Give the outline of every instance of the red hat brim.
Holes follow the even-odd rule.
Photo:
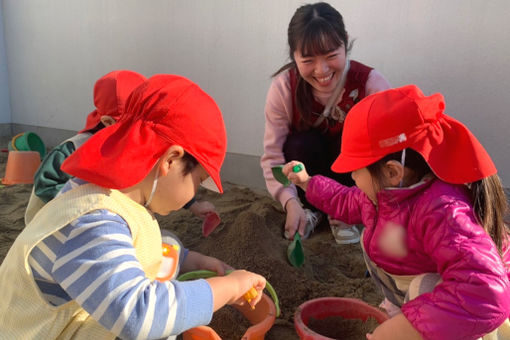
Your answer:
[[[345,122],[340,154],[331,167],[333,171],[341,173],[350,172],[366,167],[393,153],[410,148],[420,153],[436,176],[446,182],[456,184],[471,183],[496,174],[497,170],[489,155],[469,129],[457,120],[443,113],[444,106],[443,97],[438,94],[426,98],[414,84],[404,87],[385,91],[366,97],[352,108]]]
[[[441,130],[430,129],[418,134],[407,136],[405,141],[385,150],[382,154],[367,156],[352,154],[341,153],[330,168],[335,172],[342,173],[351,172],[368,166],[378,161],[391,153],[397,152],[406,148],[410,148],[420,153],[436,176],[446,182],[456,184],[470,183],[495,174],[497,170],[491,158],[475,136],[460,122],[448,116],[442,116]]]
[[[226,133],[221,113],[214,100],[195,84],[183,77],[172,75],[155,75],[135,90],[128,101],[127,112],[118,122],[97,132],[85,143],[66,159],[62,165],[62,170],[74,176],[106,188],[119,189],[127,188],[140,182],[146,177],[163,154],[173,145],[180,145],[188,153],[193,156],[209,175],[217,187],[217,191],[222,192],[220,177],[220,169],[224,159],[226,150]]]
[[[124,121],[113,125],[99,131],[95,134],[83,145],[74,152],[62,165],[63,170],[77,177],[100,186],[115,189],[122,189],[134,185],[142,180],[152,169],[158,160],[171,145],[165,140],[160,138],[144,125],[138,120],[131,125]],[[136,163],[136,168],[132,167]]]

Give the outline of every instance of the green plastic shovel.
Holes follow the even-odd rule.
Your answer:
[[[298,232],[296,232],[293,240],[290,244],[287,249],[287,256],[290,263],[295,267],[299,267],[303,265],[304,261],[304,253],[301,238]]]
[[[287,186],[291,184],[291,182],[283,172],[282,170],[283,170],[284,165],[279,165],[271,168],[272,170],[273,175],[276,180],[281,183],[285,186]],[[303,170],[303,166],[301,164],[297,164],[292,168],[293,172],[298,172],[302,170]]]

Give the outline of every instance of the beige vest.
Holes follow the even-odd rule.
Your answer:
[[[132,235],[136,256],[149,279],[154,280],[161,264],[162,254],[160,229],[154,216],[143,207],[118,191],[104,189],[88,183],[61,195],[45,205],[17,238],[0,267],[0,290],[2,298],[0,305],[0,339],[46,340],[57,339],[84,339],[88,340],[115,339],[115,335],[106,330],[74,301],[56,307],[48,304],[40,292],[33,278],[28,259],[31,250],[42,240],[80,216],[96,209],[107,209],[119,215],[127,222]]]

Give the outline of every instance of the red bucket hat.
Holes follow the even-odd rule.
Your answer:
[[[457,184],[470,183],[495,174],[497,170],[489,155],[473,134],[463,124],[444,113],[445,104],[443,96],[439,93],[426,97],[416,85],[408,85],[403,87],[384,91],[366,97],[352,108],[345,120],[340,154],[331,167],[334,172],[350,172],[372,164],[389,154],[410,148],[420,153],[437,177],[446,182]]]
[[[212,98],[194,83],[182,76],[162,74],[153,76],[133,91],[126,104],[126,112],[117,123],[99,131],[65,160],[62,166],[62,170],[74,176],[106,188],[121,189],[129,187],[139,182],[146,177],[163,153],[172,145],[180,145],[200,163],[211,177],[219,192],[222,192],[220,177],[220,169],[226,153],[226,133],[222,116],[220,110]]]
[[[87,116],[86,125],[79,133],[82,133],[96,128],[100,121],[102,115],[109,115],[117,121],[123,113],[126,101],[131,92],[139,85],[147,79],[143,75],[129,70],[117,70],[109,73],[97,80],[94,87],[94,102],[96,109]]]

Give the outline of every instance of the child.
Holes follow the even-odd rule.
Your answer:
[[[249,303],[254,306],[261,298],[265,280],[262,276],[242,270],[233,271],[229,275],[184,282],[156,280],[162,260],[162,238],[154,213],[165,215],[180,208],[194,196],[201,182],[211,182],[222,192],[219,173],[226,151],[226,134],[220,110],[212,99],[195,84],[183,77],[172,75],[155,75],[134,90],[127,102],[126,112],[117,123],[99,131],[64,161],[62,169],[73,176],[57,197],[46,204],[17,238],[0,267],[0,288],[3,300],[0,306],[0,334],[6,339],[114,339],[117,335],[123,339],[158,339],[176,335],[190,328],[209,323],[213,312],[226,304],[243,303],[242,296],[253,287],[258,296]],[[214,270],[221,276],[229,267],[220,260],[191,251],[182,250],[179,260],[182,272],[200,269]]]
[[[87,116],[86,125],[78,134],[66,140],[52,150],[43,160],[34,177],[34,187],[25,214],[25,224],[29,223],[35,214],[49,201],[54,198],[64,185],[72,176],[61,170],[61,165],[65,159],[90,138],[96,132],[115,123],[123,113],[126,101],[131,91],[146,80],[144,76],[136,72],[128,70],[116,70],[108,73],[96,81],[94,88],[94,102],[96,109]],[[198,202],[193,199],[184,207],[189,209],[200,218],[205,218],[206,214],[215,210],[214,204],[206,201]]]
[[[348,175],[339,175],[330,171],[329,167],[339,152],[344,118],[352,106],[367,95],[389,88],[389,84],[379,72],[356,61],[347,59],[350,45],[341,14],[327,3],[320,2],[299,7],[294,14],[288,26],[288,38],[290,62],[276,72],[266,99],[265,118],[264,152],[261,161],[267,188],[271,195],[280,202],[287,214],[284,230],[285,238],[292,238],[296,231],[306,238],[320,221],[322,213],[310,210],[311,206],[306,200],[304,193],[293,185],[286,187],[276,181],[270,168],[294,159],[303,162],[312,174],[323,174],[349,186],[354,184]],[[344,225],[338,230],[336,239],[340,243],[354,243],[359,241],[359,233],[356,228]],[[332,220],[331,226],[339,226],[340,222]]]
[[[51,150],[41,163],[34,177],[34,184],[33,189],[25,214],[25,224],[29,223],[37,212],[49,201],[54,198],[64,185],[72,176],[66,173],[61,170],[61,165],[65,159],[84,143],[96,132],[107,126],[114,124],[124,111],[125,103],[131,91],[147,79],[142,75],[129,70],[116,70],[108,73],[96,81],[94,88],[94,102],[96,109],[89,114],[87,118],[85,127],[74,136],[66,140]]]
[[[368,269],[386,297],[385,306],[392,306],[399,312],[389,311],[393,317],[379,326],[367,339],[435,339],[475,339],[493,331],[501,325],[507,328],[510,309],[510,288],[508,267],[510,260],[508,230],[503,221],[507,203],[495,166],[482,146],[464,125],[444,114],[444,98],[439,94],[426,97],[414,84],[374,94],[364,99],[353,108],[345,122],[341,153],[332,166],[332,170],[338,172],[351,172],[357,187],[348,188],[330,179],[320,176],[309,177],[306,171],[292,172],[292,167],[300,162],[288,162],[283,171],[291,181],[305,190],[308,201],[335,218],[350,223],[363,223],[365,227],[361,243]]]

